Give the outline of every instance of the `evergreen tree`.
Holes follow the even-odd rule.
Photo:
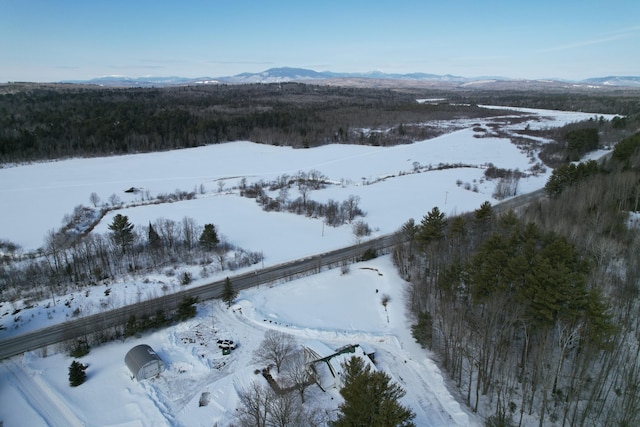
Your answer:
[[[160,248],[162,243],[160,235],[157,232],[149,221],[148,242],[150,246],[153,250],[156,250]]]
[[[634,156],[637,156],[640,151],[640,132],[636,132],[635,134],[625,138],[615,145],[612,155],[612,158],[623,164],[624,169],[638,169],[637,158],[635,163],[633,162]]]
[[[69,378],[70,386],[75,387],[80,385],[84,383],[86,379],[86,373],[85,371],[87,367],[81,363],[74,360],[71,364],[69,368]]]
[[[427,245],[431,242],[441,240],[445,235],[445,230],[447,223],[445,218],[445,214],[440,211],[438,207],[434,207],[427,215],[423,217],[418,237],[419,242],[423,245]]]
[[[418,226],[415,222],[413,217],[406,222],[402,225],[401,230],[402,235],[408,242],[413,243],[419,230]]]
[[[219,239],[214,224],[205,224],[204,229],[199,238],[199,242],[205,250],[210,251],[214,249],[219,242]]]
[[[481,206],[474,211],[474,218],[477,223],[481,225],[487,225],[491,221],[493,214],[493,210],[490,201],[486,201],[481,204]]]
[[[136,317],[133,313],[129,318],[125,326],[124,335],[125,338],[130,336],[134,336],[138,331],[138,325]]]
[[[415,425],[412,420],[416,416],[410,409],[400,405],[399,401],[406,393],[400,386],[392,382],[390,377],[386,373],[379,371],[372,371],[369,365],[365,365],[364,359],[357,357],[353,357],[343,365],[344,371],[344,384],[340,392],[345,401],[338,408],[340,414],[332,426],[339,427],[364,426],[381,427],[401,426],[406,427]]]
[[[222,294],[222,300],[226,303],[228,308],[229,308],[233,301],[236,297],[238,292],[234,289],[232,284],[228,276],[225,280],[224,286]]]
[[[557,198],[566,188],[597,174],[601,172],[600,166],[598,164],[594,159],[586,162],[582,162],[577,165],[573,163],[560,166],[553,171],[551,176],[545,185],[545,190],[548,195],[553,198]]]
[[[127,253],[126,252],[126,248],[131,245],[134,239],[133,230],[134,225],[129,222],[128,217],[120,214],[117,214],[113,219],[112,223],[108,227],[112,232],[111,236],[115,244],[121,248],[123,254]]]
[[[178,306],[176,317],[177,321],[182,321],[191,318],[195,317],[197,310],[195,306],[198,300],[198,297],[185,296],[181,302]]]
[[[598,129],[594,127],[594,128],[575,129],[570,131],[565,134],[565,139],[567,142],[567,148],[571,161],[578,161],[582,155],[590,151],[597,150],[599,142]]]

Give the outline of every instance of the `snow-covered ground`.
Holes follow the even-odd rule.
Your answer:
[[[369,262],[352,265],[349,273],[343,275],[339,268],[283,284],[262,287],[242,292],[230,310],[220,301],[200,303],[197,317],[173,327],[122,342],[114,342],[94,349],[80,361],[88,365],[86,382],[75,389],[68,386],[68,368],[73,359],[62,353],[41,357],[41,352],[32,352],[0,364],[0,418],[6,426],[84,425],[119,426],[123,425],[158,426],[166,425],[197,426],[225,425],[233,419],[238,402],[238,390],[247,389],[253,380],[267,385],[263,377],[253,372],[263,367],[252,361],[254,352],[269,327],[292,334],[300,345],[319,341],[335,349],[347,344],[365,344],[374,349],[377,368],[385,371],[408,392],[403,402],[416,413],[416,424],[422,426],[457,426],[480,425],[479,420],[458,403],[447,388],[443,376],[426,351],[420,348],[410,336],[403,301],[404,284],[387,256]],[[128,350],[141,343],[150,345],[169,366],[158,378],[137,382],[124,364],[124,357]],[[306,401],[311,405],[334,411],[341,398],[336,388],[323,392],[314,385],[308,391]],[[229,338],[237,342],[237,349],[225,356],[216,346],[216,340]],[[201,393],[209,393],[210,404],[199,407]],[[386,312],[381,302],[382,295],[390,296]]]
[[[336,269],[286,283],[270,284],[241,293],[232,311],[215,301],[200,304],[197,318],[157,332],[93,349],[81,362],[89,365],[87,382],[76,389],[68,386],[68,367],[72,359],[54,350],[30,352],[0,364],[0,419],[4,426],[72,425],[131,426],[228,424],[233,418],[240,390],[263,377],[254,374],[253,352],[269,327],[293,334],[300,344],[320,341],[335,349],[346,344],[366,344],[376,350],[376,365],[407,390],[404,403],[416,412],[416,426],[478,425],[482,422],[457,402],[428,353],[416,345],[410,335],[403,302],[404,284],[387,256],[365,263],[352,265],[347,275]],[[59,227],[61,218],[79,204],[90,205],[89,195],[95,191],[105,203],[114,193],[126,204],[141,203],[141,195],[154,195],[181,190],[199,192],[195,200],[158,205],[132,206],[117,210],[141,228],[161,217],[178,221],[187,215],[199,224],[212,223],[231,243],[248,250],[264,253],[266,266],[355,243],[350,225],[331,229],[320,220],[283,213],[264,213],[254,200],[239,197],[236,186],[243,177],[249,183],[316,169],[336,184],[310,193],[310,199],[342,201],[351,195],[358,196],[368,224],[378,235],[395,231],[411,217],[418,221],[436,205],[448,215],[473,210],[486,200],[493,201],[495,183],[483,179],[484,165],[491,163],[500,168],[526,170],[538,161],[503,138],[477,137],[478,125],[433,139],[395,147],[335,145],[303,150],[239,142],[169,152],[90,159],[76,159],[0,169],[0,192],[5,208],[0,211],[0,237],[21,244],[28,252],[41,246],[46,232]],[[102,304],[112,307],[161,294],[160,286],[178,289],[177,278],[160,276],[148,279],[131,277],[109,285],[110,293],[105,295],[106,287],[93,287],[87,292],[61,297],[55,307],[45,300],[27,309],[21,303],[2,302],[0,339],[67,319],[77,307],[83,315],[97,312]],[[123,360],[127,350],[142,342],[151,345],[169,366],[159,378],[140,382],[131,379]],[[531,126],[556,126],[594,116],[589,114],[530,110]],[[309,402],[334,411],[340,400],[338,390],[311,389]],[[518,191],[527,192],[543,187],[549,172],[522,179]],[[238,342],[238,348],[225,357],[215,345],[216,338],[231,338]],[[105,217],[93,232],[104,233],[115,212]],[[472,167],[435,170],[439,164],[461,163]],[[210,392],[210,404],[199,407],[200,394]],[[196,275],[192,287],[216,278]],[[123,193],[129,187],[143,188],[142,194]],[[391,297],[386,312],[381,302],[382,294]],[[474,121],[489,130],[488,121]],[[21,309],[19,316],[12,315],[16,307]],[[299,197],[292,189],[289,198]]]

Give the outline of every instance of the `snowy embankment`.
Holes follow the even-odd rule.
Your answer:
[[[376,351],[376,365],[407,390],[404,402],[416,412],[416,426],[477,425],[481,422],[461,406],[447,389],[441,371],[411,337],[403,304],[405,283],[397,276],[388,256],[367,263],[352,265],[350,273],[342,276],[338,269],[286,283],[267,285],[240,293],[234,310],[228,310],[217,301],[200,304],[197,318],[158,332],[96,348],[81,361],[88,365],[88,382],[77,388],[68,387],[69,356],[62,353],[31,352],[0,365],[0,419],[5,426],[24,425],[198,425],[225,424],[233,419],[240,390],[259,378],[251,356],[269,327],[293,334],[300,344],[318,340],[334,348],[347,344],[367,343]],[[240,198],[236,187],[243,177],[250,183],[316,169],[336,184],[309,194],[314,201],[343,200],[352,194],[359,197],[366,221],[376,234],[393,232],[411,217],[418,221],[436,205],[448,215],[472,210],[491,198],[496,183],[484,179],[484,168],[489,162],[500,168],[527,171],[539,159],[515,147],[508,139],[478,135],[477,130],[467,129],[433,139],[399,147],[331,146],[302,150],[240,142],[169,152],[96,159],[78,159],[0,169],[0,193],[7,208],[0,212],[0,237],[21,244],[27,251],[40,247],[46,232],[59,227],[61,218],[79,204],[89,205],[89,195],[94,191],[105,202],[115,193],[125,206],[102,220],[93,232],[105,233],[114,213],[126,214],[139,230],[160,217],[179,221],[187,215],[201,225],[212,222],[229,241],[242,248],[264,253],[266,266],[355,243],[350,226],[330,228],[321,220],[284,213],[264,213],[254,200]],[[149,278],[124,278],[121,282],[91,288],[89,292],[59,297],[55,306],[46,301],[32,303],[33,307],[2,302],[0,339],[69,318],[77,307],[84,315],[164,293],[158,288],[179,289],[178,278],[161,275]],[[140,343],[150,344],[168,364],[168,370],[155,380],[133,382],[123,360],[127,350]],[[131,206],[142,203],[141,196],[201,188],[195,200],[159,205]],[[531,126],[554,126],[592,116],[578,113],[559,114],[531,110]],[[333,412],[341,399],[337,390],[311,389],[308,401]],[[543,187],[550,171],[521,180],[518,191],[527,192]],[[237,350],[224,357],[214,344],[216,338],[231,338],[239,343]],[[470,167],[437,170],[439,164],[464,164]],[[193,287],[216,277],[199,277],[195,269]],[[201,393],[210,393],[209,405],[199,407]],[[136,195],[122,192],[131,186],[144,190]],[[391,297],[386,310],[381,303],[382,294]],[[489,129],[488,123],[479,120],[480,128]]]

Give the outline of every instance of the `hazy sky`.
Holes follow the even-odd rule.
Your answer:
[[[318,71],[361,72],[376,70],[387,72],[421,72],[472,77],[497,75],[518,78],[557,78],[576,79],[612,75],[640,75],[640,0],[540,0],[536,1],[428,0],[413,1],[307,0],[225,0],[177,1],[123,0],[0,0],[0,81],[56,81],[68,79],[86,79],[108,75],[147,76],[219,77],[283,66],[307,68]]]

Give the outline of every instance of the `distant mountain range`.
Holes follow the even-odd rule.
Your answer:
[[[592,84],[612,86],[625,86],[640,87],[640,77],[636,76],[607,76],[609,77],[590,78],[582,81],[583,83]]]
[[[377,81],[381,84],[392,81],[400,82],[405,85],[416,84],[443,84],[449,86],[489,85],[504,84],[510,82],[514,84],[549,84],[599,86],[640,88],[640,76],[617,76],[599,77],[578,81],[556,80],[530,80],[512,79],[507,77],[491,76],[473,78],[451,75],[441,75],[425,73],[412,73],[402,74],[374,71],[363,73],[343,73],[327,71],[320,72],[312,70],[299,68],[282,67],[273,68],[257,73],[241,73],[233,76],[189,78],[173,76],[169,77],[143,77],[133,78],[122,76],[109,76],[86,80],[68,80],[60,83],[90,84],[119,87],[154,87],[182,85],[264,83],[324,81],[337,84],[341,81],[351,85]]]

